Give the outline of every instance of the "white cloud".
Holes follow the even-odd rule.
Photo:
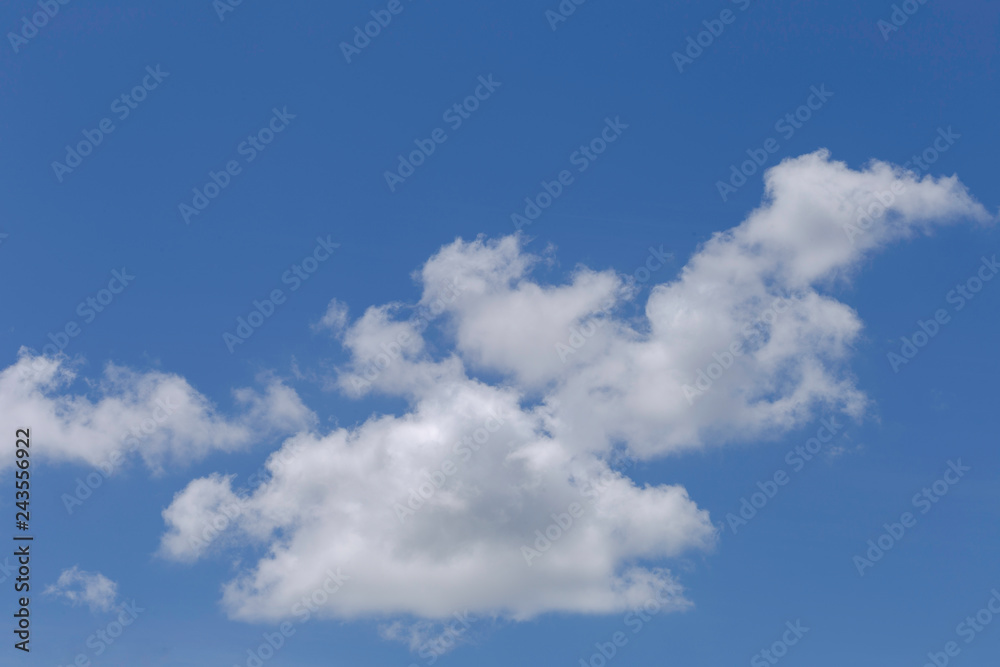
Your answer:
[[[342,333],[346,326],[348,321],[348,309],[347,305],[334,298],[329,304],[326,312],[319,322],[314,325],[314,330],[318,331],[327,330],[338,336]]]
[[[439,657],[449,652],[461,644],[474,642],[478,633],[470,634],[470,630],[479,629],[484,625],[483,619],[478,619],[467,613],[455,613],[452,618],[434,622],[422,620],[407,622],[397,620],[380,626],[379,633],[382,638],[407,644],[411,652],[417,653],[419,657],[424,658],[431,664]]]
[[[192,562],[203,555],[216,537],[228,527],[230,522],[243,512],[242,500],[230,490],[230,479],[214,475],[207,478],[198,479],[190,483],[163,514],[165,521],[172,529],[161,541],[160,555],[174,560]]]
[[[605,463],[618,445],[639,458],[659,457],[688,448],[773,436],[831,410],[861,418],[868,403],[846,365],[862,325],[855,311],[829,294],[830,287],[849,279],[865,259],[888,243],[962,218],[991,219],[954,178],[921,179],[877,161],[857,172],[819,152],[783,162],[766,174],[767,200],[738,227],[716,234],[693,255],[677,279],[653,288],[640,318],[624,318],[622,306],[635,295],[621,275],[578,268],[565,285],[541,285],[530,275],[537,259],[523,252],[518,237],[451,243],[429,260],[418,275],[425,286],[420,306],[437,308],[454,348],[442,351],[424,341],[421,322],[397,319],[401,305],[373,306],[344,330],[343,344],[353,357],[337,381],[349,396],[374,391],[407,398],[410,410],[401,416],[374,416],[356,429],[297,434],[269,459],[270,481],[250,493],[232,487],[232,479],[215,476],[192,482],[167,510],[163,553],[178,559],[193,559],[206,550],[194,540],[217,517],[222,503],[240,502],[241,510],[219,533],[226,543],[253,543],[267,554],[224,587],[223,604],[236,619],[271,620],[292,616],[331,568],[340,568],[352,579],[318,604],[320,615],[343,618],[392,614],[439,620],[461,611],[523,619],[547,612],[609,613],[633,607],[651,598],[668,599],[672,609],[687,605],[677,580],[661,566],[666,559],[711,547],[716,536],[710,520],[679,485],[638,486]],[[858,211],[887,191],[894,193],[888,212],[861,234],[853,233]],[[564,362],[555,347],[594,318],[592,333]],[[423,486],[425,499],[413,514],[399,511]],[[702,371],[713,380],[692,393]],[[477,379],[476,373],[503,379],[492,385]],[[740,355],[726,357],[733,342],[741,343]]]
[[[98,572],[90,572],[79,570],[77,565],[61,573],[56,583],[48,587],[44,592],[48,595],[54,595],[67,599],[73,606],[82,605],[87,605],[91,611],[98,611],[107,612],[114,608],[117,597],[117,584]]]
[[[271,379],[263,395],[247,388],[234,391],[235,400],[245,411],[236,419],[228,419],[180,376],[153,371],[142,373],[108,363],[100,380],[87,381],[89,391],[83,395],[66,392],[76,378],[76,369],[63,357],[34,356],[22,347],[17,363],[0,372],[0,428],[8,432],[30,423],[35,453],[43,457],[106,467],[116,454],[136,450],[150,467],[157,471],[163,464],[197,460],[214,450],[233,451],[271,434],[293,432],[309,425],[314,419],[293,390]],[[12,458],[0,460],[0,469],[13,464]]]
[[[288,463],[271,465],[272,478],[243,503],[244,511],[229,525],[249,540],[269,545],[270,553],[256,568],[225,587],[224,603],[235,617],[263,620],[291,616],[295,602],[311,592],[328,568],[339,567],[352,579],[327,603],[325,615],[347,617],[394,612],[439,619],[463,608],[475,613],[497,610],[521,619],[549,610],[608,612],[649,599],[657,588],[676,586],[668,573],[621,567],[624,560],[675,556],[690,548],[707,548],[714,540],[714,528],[681,488],[669,486],[640,488],[593,457],[576,456],[563,444],[545,436],[542,414],[519,409],[515,393],[456,376],[441,384],[405,416],[373,418],[352,433],[342,429],[324,436],[301,434],[285,445],[298,448]],[[235,502],[228,478],[216,477],[194,481],[163,514],[169,528],[163,551],[182,557],[173,547],[191,543],[215,517],[222,502]],[[535,530],[546,530],[555,515],[567,515],[572,504],[579,503],[584,512],[550,549],[528,563],[521,546],[535,546]],[[445,480],[423,504],[411,513],[400,512],[428,479]]]

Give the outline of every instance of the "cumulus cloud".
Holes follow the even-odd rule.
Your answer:
[[[259,440],[263,435],[294,432],[312,424],[313,416],[293,390],[277,381],[269,381],[263,394],[250,389],[237,389],[233,396],[244,412],[232,420],[219,413],[210,401],[179,376],[155,371],[142,373],[109,363],[98,380],[87,380],[87,393],[73,394],[67,390],[77,378],[76,368],[63,357],[35,356],[22,347],[17,362],[0,372],[0,428],[10,432],[24,424],[32,424],[33,452],[42,457],[104,467],[135,450],[152,469],[159,470],[163,464],[196,460],[215,450],[232,451]],[[0,469],[13,464],[12,459],[0,460]]]
[[[56,583],[46,588],[45,594],[64,598],[74,606],[85,605],[92,611],[108,612],[114,608],[117,598],[117,584],[98,572],[90,572],[79,570],[76,565],[71,568],[62,571]]]
[[[521,619],[546,611],[610,611],[641,603],[660,588],[676,586],[668,572],[621,567],[622,562],[639,558],[660,558],[711,545],[715,535],[706,512],[699,510],[680,486],[640,487],[594,456],[578,457],[565,444],[546,436],[542,412],[520,409],[516,392],[483,384],[464,376],[456,366],[452,376],[441,379],[407,415],[375,417],[353,431],[340,429],[326,435],[300,434],[285,444],[297,451],[281,463],[280,451],[268,463],[271,479],[242,502],[242,509],[228,525],[251,542],[267,545],[271,552],[256,567],[225,586],[224,602],[234,616],[256,621],[290,616],[297,602],[310,595],[330,567],[339,566],[351,579],[324,605],[323,615],[352,617],[392,612],[439,619],[465,608],[476,614],[497,610]],[[196,544],[223,504],[236,504],[237,495],[228,477],[195,480],[163,514],[170,529],[164,539],[164,552],[184,559],[183,545]],[[539,541],[553,522],[562,527]]]
[[[710,520],[680,485],[636,484],[610,462],[618,452],[649,459],[712,444],[776,436],[830,410],[861,418],[869,402],[847,365],[862,324],[854,310],[831,295],[831,288],[850,279],[866,259],[886,244],[962,219],[991,220],[955,178],[923,178],[877,161],[856,172],[822,151],[785,161],[766,173],[766,200],[738,226],[715,235],[694,254],[676,279],[653,287],[638,318],[625,315],[636,293],[621,274],[578,267],[561,285],[542,284],[531,275],[539,259],[523,251],[521,238],[457,240],[434,254],[417,275],[423,286],[419,317],[404,318],[402,304],[375,305],[344,327],[342,343],[351,356],[335,382],[350,397],[372,392],[405,398],[410,407],[401,415],[375,415],[356,428],[298,433],[268,460],[269,480],[254,490],[234,488],[232,478],[213,476],[191,482],[165,512],[164,555],[189,561],[211,550],[201,539],[226,505],[240,506],[214,535],[216,545],[249,544],[266,554],[224,586],[223,603],[233,618],[276,621],[305,609],[330,618],[395,615],[441,620],[457,612],[525,619],[547,612],[610,613],[641,605],[651,599],[672,610],[687,606],[679,581],[664,566],[673,558],[710,549],[717,536]],[[332,567],[351,577],[335,594],[316,594]],[[451,347],[428,343],[423,333],[432,318],[438,318]]]

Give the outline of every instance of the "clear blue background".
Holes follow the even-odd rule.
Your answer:
[[[348,65],[338,46],[384,2],[244,2],[221,23],[210,2],[107,4],[73,0],[18,53],[0,42],[0,218],[3,301],[0,364],[12,364],[21,345],[38,349],[74,315],[78,303],[105,285],[113,268],[127,267],[138,279],[66,349],[88,360],[82,372],[96,377],[105,361],[180,374],[224,409],[232,408],[231,387],[250,385],[262,369],[290,377],[292,356],[304,368],[341,356],[336,344],[309,331],[334,296],[359,313],[370,304],[418,297],[409,273],[452,238],[512,233],[510,215],[568,164],[569,154],[598,133],[606,116],[619,116],[630,128],[530,229],[532,251],[554,243],[560,263],[544,277],[558,282],[575,263],[630,272],[659,243],[676,254],[675,264],[655,277],[666,281],[712,232],[735,226],[761,199],[760,173],[725,203],[714,184],[770,136],[782,147],[771,161],[825,147],[856,168],[872,157],[901,163],[931,144],[939,127],[952,127],[962,138],[932,167],[931,174],[957,174],[990,211],[997,211],[997,48],[1000,7],[996,3],[930,0],[886,42],[875,24],[893,12],[889,1],[789,2],[754,0],[745,12],[730,2],[587,2],[553,33],[543,13],[557,2],[404,2],[405,10]],[[786,621],[802,620],[812,630],[781,662],[790,665],[923,665],[926,651],[940,651],[960,621],[979,610],[1000,583],[997,327],[1000,283],[991,284],[908,366],[894,375],[885,354],[944,303],[946,293],[1000,247],[996,231],[963,226],[887,250],[837,297],[857,308],[867,328],[852,362],[860,385],[876,402],[875,416],[846,430],[847,455],[812,462],[738,535],[725,532],[715,553],[674,564],[696,606],[686,613],[658,616],[622,650],[612,665],[739,665],[780,637]],[[217,606],[220,584],[233,574],[223,559],[178,567],[153,557],[163,526],[158,513],[192,477],[215,471],[252,473],[278,443],[270,441],[241,456],[217,456],[154,479],[138,464],[104,485],[71,517],[58,500],[85,468],[40,466],[36,490],[34,578],[47,584],[71,564],[105,573],[146,610],[98,665],[198,666],[242,664],[266,628],[227,621]],[[779,441],[716,449],[637,467],[637,480],[682,483],[717,522],[784,464],[784,453],[816,431],[812,425]],[[518,625],[500,625],[438,661],[443,665],[577,665],[622,626],[622,617],[550,616]],[[379,639],[376,622],[306,624],[267,665],[425,665],[402,645]],[[67,664],[106,618],[36,595],[34,650],[27,661],[4,643],[0,664]],[[343,247],[234,355],[220,337],[327,233]],[[875,567],[860,578],[850,560],[958,457],[974,470]],[[237,145],[284,106],[298,117],[201,215],[185,226],[176,207],[235,155]],[[393,194],[382,173],[439,126],[444,110],[473,92],[478,76],[492,74],[503,86]],[[110,113],[110,104],[158,64],[170,75],[62,184],[50,164]],[[349,425],[397,404],[342,399],[307,381],[289,380],[326,424]],[[680,75],[670,55],[727,7],[737,19]],[[835,95],[793,138],[784,141],[773,126],[822,83]],[[1000,652],[1000,619],[954,660],[964,666],[994,665]],[[16,30],[35,3],[9,0],[0,7],[0,31]],[[11,483],[2,481],[0,509],[10,511]],[[1,585],[0,609],[14,604],[8,580]]]

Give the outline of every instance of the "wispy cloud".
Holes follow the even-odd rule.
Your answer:
[[[89,572],[81,570],[74,566],[61,573],[56,583],[46,588],[44,594],[53,595],[67,599],[73,606],[86,605],[93,611],[107,612],[112,610],[115,606],[117,598],[117,584],[98,572]]]

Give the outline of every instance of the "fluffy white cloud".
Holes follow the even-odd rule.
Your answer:
[[[0,430],[10,433],[28,423],[32,428],[33,455],[76,462],[113,469],[120,458],[135,450],[154,471],[166,463],[196,460],[214,450],[231,451],[259,440],[265,434],[294,432],[310,425],[314,419],[293,390],[276,381],[270,381],[263,395],[247,388],[234,391],[235,401],[245,409],[237,419],[228,419],[180,376],[153,371],[142,373],[108,363],[100,380],[87,381],[89,392],[80,395],[66,392],[76,378],[76,369],[63,357],[33,356],[23,347],[16,363],[0,372]],[[0,459],[0,469],[13,464],[13,458]]]
[[[794,427],[824,408],[860,416],[867,401],[843,366],[862,325],[853,309],[820,291],[850,277],[864,259],[889,242],[963,219],[990,221],[988,213],[968,195],[956,178],[925,179],[878,161],[857,172],[822,151],[785,161],[766,173],[766,201],[737,227],[714,235],[690,260],[676,280],[654,287],[639,322],[607,317],[606,298],[617,296],[620,303],[629,296],[608,278],[601,280],[582,269],[567,287],[543,288],[530,281],[531,259],[515,252],[517,241],[511,237],[494,243],[453,243],[424,266],[425,299],[436,297],[434,285],[448,275],[460,276],[472,284],[447,306],[456,332],[456,353],[474,368],[503,373],[525,388],[544,387],[541,396],[550,410],[552,432],[581,451],[603,451],[611,441],[625,441],[636,455],[653,456],[706,443],[765,436]],[[589,302],[578,298],[574,288],[583,280],[594,281]],[[566,321],[593,334],[575,341]]]
[[[302,434],[288,441],[294,456],[274,455],[269,463],[272,478],[250,497],[238,499],[227,477],[195,480],[163,514],[170,530],[164,539],[164,553],[183,559],[182,545],[197,545],[224,505],[240,505],[228,525],[251,541],[270,545],[270,556],[225,588],[224,602],[236,618],[274,619],[293,615],[296,602],[310,596],[330,568],[340,567],[350,579],[324,606],[324,615],[347,617],[394,612],[439,619],[461,609],[481,614],[496,610],[519,619],[552,610],[607,612],[645,601],[658,590],[676,587],[668,573],[621,565],[637,558],[660,558],[711,545],[715,534],[706,513],[698,509],[680,486],[639,487],[595,457],[576,456],[568,447],[544,434],[544,415],[518,407],[518,394],[456,375],[438,383],[406,416],[373,418],[354,431],[340,429],[324,436]],[[562,527],[549,530],[552,546],[535,534],[561,522]]]
[[[270,480],[252,492],[232,488],[232,479],[215,476],[192,482],[165,512],[164,555],[191,560],[211,549],[204,536],[264,548],[266,555],[225,586],[223,602],[234,618],[279,619],[306,611],[337,618],[393,614],[439,620],[459,611],[524,619],[546,612],[614,612],[656,597],[675,609],[686,604],[677,581],[661,566],[667,558],[712,547],[716,532],[681,486],[639,486],[607,462],[618,447],[645,459],[728,440],[766,437],[800,425],[826,409],[861,417],[868,403],[846,363],[862,325],[855,311],[829,295],[829,287],[849,278],[869,255],[890,242],[963,218],[991,219],[954,178],[920,178],[877,161],[857,172],[819,152],[783,162],[766,174],[767,198],[743,223],[706,241],[675,280],[654,287],[639,318],[621,315],[635,294],[621,275],[578,268],[564,285],[541,285],[530,275],[537,259],[523,252],[518,237],[454,242],[432,257],[417,275],[425,287],[417,316],[404,320],[400,303],[371,307],[343,330],[342,342],[352,356],[336,382],[350,396],[372,391],[406,398],[411,408],[399,416],[374,416],[356,429],[298,433],[269,459]],[[437,317],[454,344],[446,352],[424,339],[423,330]],[[316,588],[338,567],[350,579],[334,594]],[[476,377],[502,378],[491,385]]]
[[[56,583],[48,587],[44,592],[48,595],[55,595],[66,599],[73,605],[87,605],[91,611],[109,612],[115,605],[117,597],[117,584],[98,572],[90,572],[79,570],[77,565],[61,573]]]

